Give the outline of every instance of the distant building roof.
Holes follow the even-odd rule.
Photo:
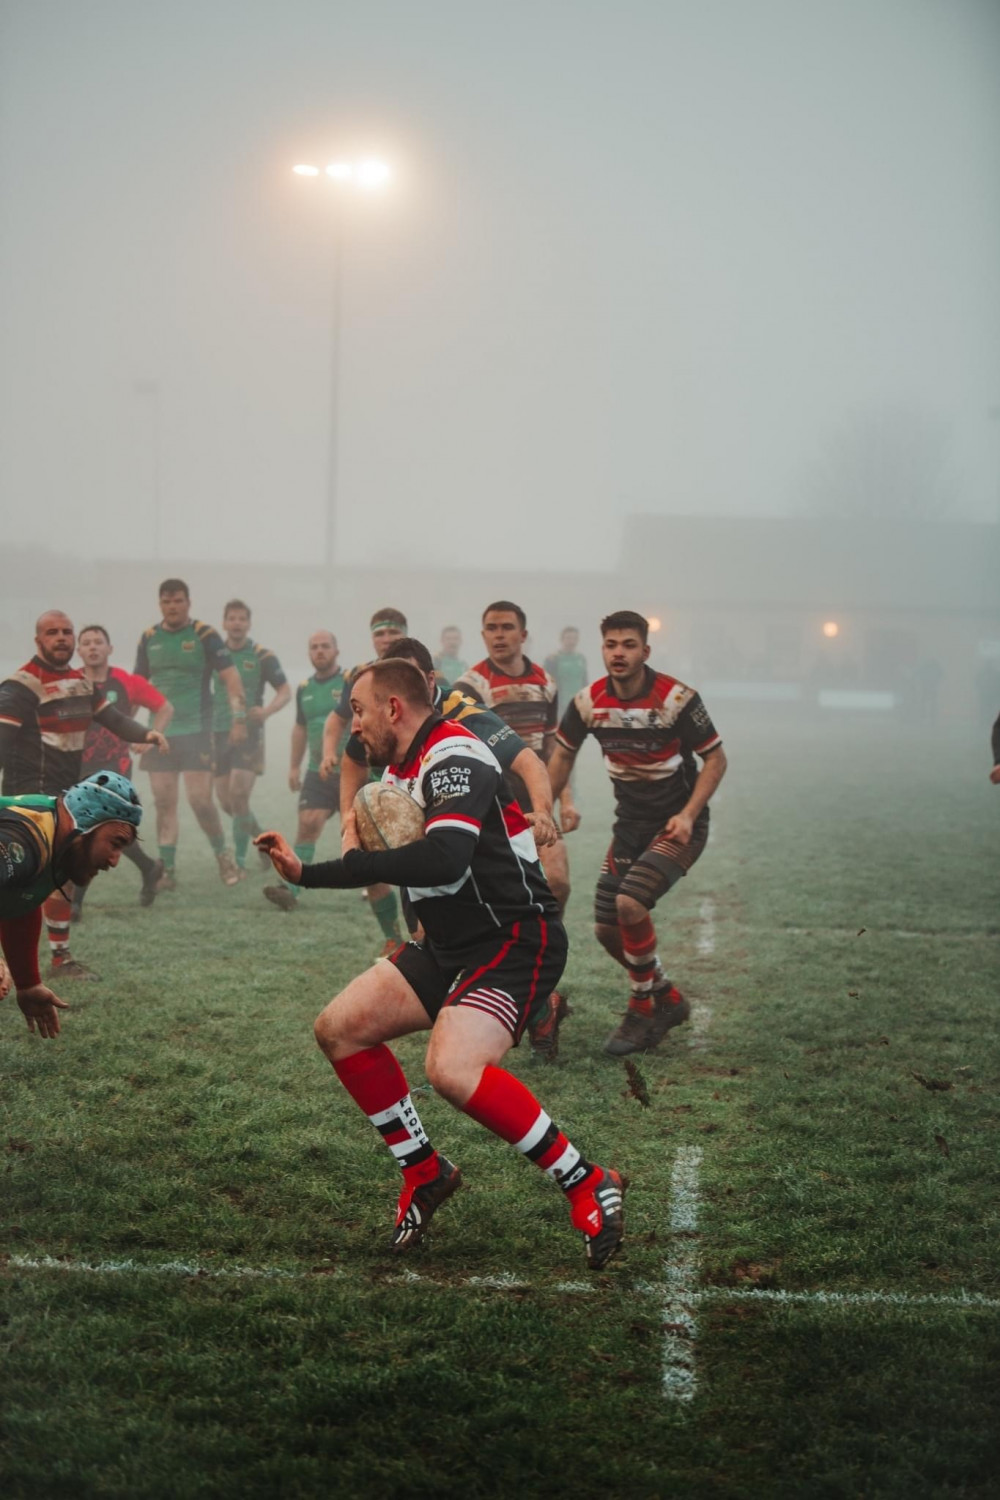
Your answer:
[[[948,522],[897,522],[880,519],[861,523],[822,518],[676,517],[631,514],[624,521],[621,571],[667,603],[903,609],[1000,612],[1000,525]]]

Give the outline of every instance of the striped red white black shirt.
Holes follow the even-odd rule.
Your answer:
[[[660,827],[685,806],[697,776],[696,756],[702,757],[723,743],[696,689],[646,666],[640,694],[627,700],[617,697],[610,677],[601,678],[580,691],[567,709],[558,730],[558,742],[575,753],[589,733],[598,741],[616,792],[616,822]]]

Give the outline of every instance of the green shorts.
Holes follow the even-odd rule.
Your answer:
[[[154,748],[145,753],[141,760],[142,769],[151,772],[212,771],[213,762],[210,730],[202,732],[168,737],[168,748],[165,753]]]

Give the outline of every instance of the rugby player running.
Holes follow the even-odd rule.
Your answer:
[[[705,849],[709,830],[709,802],[728,766],[721,740],[696,690],[648,667],[648,621],[635,611],[618,611],[601,621],[602,651],[607,675],[579,692],[564,714],[549,767],[554,796],[567,782],[586,734],[593,734],[600,745],[615,790],[616,812],[612,839],[597,885],[595,900],[596,937],[630,977],[630,999],[622,1021],[606,1041],[605,1051],[613,1057],[655,1048],[671,1028],[689,1018],[690,1004],[663,971],[650,914],[660,898],[689,870]]]
[[[519,1040],[536,997],[555,989],[565,960],[567,940],[525,819],[505,793],[499,764],[489,748],[462,724],[445,721],[433,711],[425,675],[406,661],[383,660],[360,671],[351,687],[352,725],[372,763],[386,766],[382,780],[409,790],[426,815],[424,836],[403,848],[370,853],[361,850],[353,813],[343,821],[341,860],[305,867],[279,833],[265,833],[257,839],[284,877],[308,887],[356,888],[377,879],[404,885],[426,935],[424,944],[409,943],[353,980],[321,1013],[314,1028],[318,1042],[347,1091],[384,1137],[404,1175],[390,1247],[402,1252],[420,1241],[433,1214],[461,1185],[460,1171],[431,1145],[414,1106],[404,1074],[387,1041],[420,1031],[431,1031],[426,1063],[428,1081],[445,1099],[533,1160],[567,1195],[572,1223],[584,1236],[589,1267],[599,1270],[618,1249],[623,1236],[622,1181],[617,1173],[584,1159],[521,1082],[498,1065]]]
[[[221,878],[226,886],[235,886],[241,878],[231,852],[227,849],[221,821],[212,797],[212,675],[217,672],[230,699],[233,721],[228,736],[233,745],[243,744],[247,737],[246,706],[242,681],[217,631],[191,616],[189,588],[182,579],[170,578],[160,583],[159,600],[162,620],[144,632],[137,649],[135,673],[152,682],[175,706],[165,750],[149,755],[144,761],[156,807],[159,853],[166,869],[159,888],[175,890],[179,782],[182,774],[188,801],[215,854]]]
[[[242,599],[232,599],[225,605],[223,615],[224,642],[242,682],[246,707],[247,735],[239,744],[230,739],[233,717],[227,689],[213,688],[213,763],[215,794],[224,813],[232,818],[234,854],[240,878],[244,878],[247,852],[251,838],[262,830],[249,806],[256,779],[265,771],[264,723],[290,701],[290,687],[275,653],[250,639],[251,611]],[[270,700],[264,705],[264,686],[272,688]]]
[[[153,713],[152,727],[163,734],[173,712],[172,706],[150,682],[109,663],[113,647],[107,630],[102,624],[86,625],[79,633],[77,647],[87,681],[103,684],[106,701],[131,717],[137,709],[144,708]],[[83,775],[91,777],[103,771],[113,771],[131,781],[133,762],[128,744],[102,725],[92,722],[85,740],[82,761]],[[139,900],[141,906],[152,906],[164,868],[162,860],[152,860],[142,849],[136,839],[121,851],[137,868],[142,878]],[[72,904],[72,921],[80,921],[87,885],[77,884],[74,889]],[[139,745],[136,752],[141,756],[147,747]]]
[[[319,630],[308,639],[308,653],[314,674],[299,684],[296,694],[296,713],[291,735],[291,753],[288,780],[289,790],[299,793],[297,827],[294,852],[304,864],[310,863],[326,822],[339,807],[340,774],[336,770],[325,779],[320,775],[325,724],[340,703],[345,685],[345,677],[338,665],[338,643],[331,631]],[[263,896],[287,913],[296,909],[300,887],[283,883],[264,887]],[[303,758],[308,749],[308,761],[304,779],[301,770]]]

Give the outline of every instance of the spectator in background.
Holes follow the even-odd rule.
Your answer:
[[[579,630],[575,627],[566,627],[561,633],[559,650],[545,659],[544,668],[555,681],[558,692],[557,707],[560,720],[565,713],[576,694],[589,683],[585,657],[577,649],[579,641]]]
[[[434,670],[439,680],[450,685],[467,670],[467,664],[459,656],[462,643],[461,632],[457,626],[449,625],[442,629],[440,640],[441,646],[440,652],[433,657]]]

